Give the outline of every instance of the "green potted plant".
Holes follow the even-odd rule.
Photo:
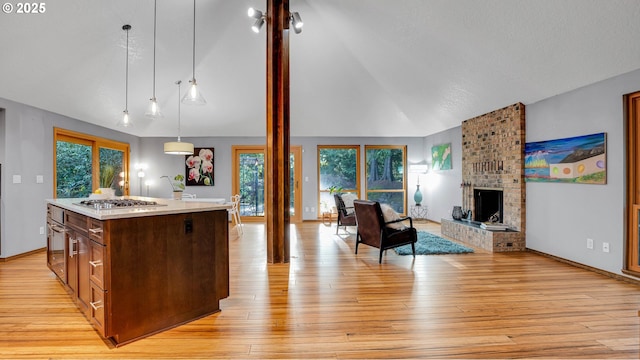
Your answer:
[[[114,166],[110,165],[105,165],[100,169],[99,182],[99,193],[106,195],[108,197],[113,197],[115,194],[115,189],[112,188],[116,170]]]
[[[172,182],[171,183],[173,190],[173,198],[179,201],[182,197],[182,193],[185,189],[184,178],[185,180],[184,175],[180,174],[176,174],[178,175],[175,175]]]

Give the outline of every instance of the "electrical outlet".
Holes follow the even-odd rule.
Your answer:
[[[587,238],[587,249],[594,249],[594,244],[593,239],[589,238]]]
[[[193,220],[188,218],[184,220],[184,230],[185,234],[192,233],[193,231]]]
[[[40,235],[42,235],[46,232],[45,231],[44,227],[40,227],[39,230]]]
[[[607,242],[603,242],[602,245],[602,251],[606,253],[608,253],[610,249],[609,248],[609,243]]]

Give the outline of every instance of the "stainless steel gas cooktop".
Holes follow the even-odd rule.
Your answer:
[[[156,201],[152,201],[132,199],[87,199],[74,204],[97,209],[117,209],[132,208],[145,207],[162,206],[166,206],[166,204],[157,203]]]

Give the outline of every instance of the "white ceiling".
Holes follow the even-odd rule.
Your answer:
[[[464,120],[518,102],[527,104],[640,68],[640,0],[290,0],[290,10],[299,12],[305,24],[302,34],[291,33],[291,136],[424,136],[457,126]],[[192,72],[193,1],[158,0],[156,94],[165,117],[155,121],[142,116],[152,94],[153,36],[153,0],[58,0],[46,2],[45,14],[0,14],[0,97],[143,137],[177,136],[178,92],[175,80],[182,80],[184,93]],[[251,6],[265,10],[265,0],[197,0],[195,76],[209,104],[203,107],[181,105],[182,136],[265,136],[265,32],[254,34],[246,10]],[[121,27],[131,23],[128,109],[136,126],[125,129],[115,127],[125,107],[125,83],[126,35]]]

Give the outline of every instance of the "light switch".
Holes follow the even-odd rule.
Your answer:
[[[37,175],[36,178],[36,183],[41,184],[43,183],[43,175]]]
[[[13,183],[16,184],[22,183],[21,182],[21,175],[13,175]]]

